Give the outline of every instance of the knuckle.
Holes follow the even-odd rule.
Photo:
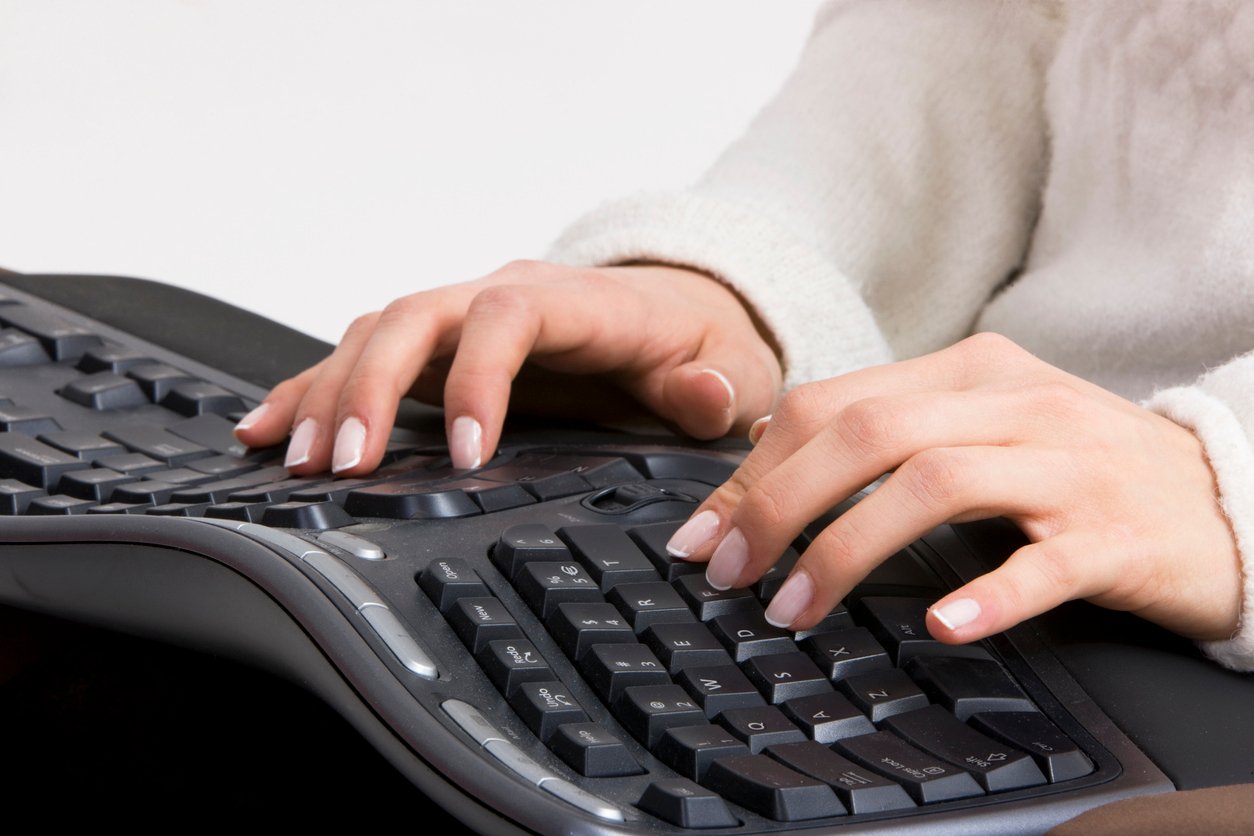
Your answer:
[[[527,313],[530,307],[527,296],[522,287],[515,285],[497,285],[483,289],[471,300],[466,318],[481,318],[493,320],[498,319],[511,318]]]
[[[1027,361],[1035,359],[1032,355],[1005,336],[992,332],[980,332],[964,339],[953,346],[957,356],[964,368],[976,371],[1013,369],[1021,366]]]
[[[748,523],[747,527],[755,531],[768,532],[776,532],[787,526],[790,521],[788,509],[796,506],[785,491],[781,492],[779,486],[770,484],[759,484],[746,492],[737,509],[735,516],[738,524]]]
[[[915,500],[927,508],[944,509],[951,508],[960,501],[965,494],[970,483],[970,469],[962,452],[947,448],[929,448],[913,456],[899,468],[898,475],[904,479],[905,486]]]
[[[821,419],[825,413],[823,406],[826,401],[818,384],[811,383],[799,386],[789,391],[780,399],[779,404],[773,415],[772,422],[787,426],[791,425],[805,427]]]
[[[859,539],[857,530],[849,520],[840,520],[824,529],[815,539],[802,557],[805,567],[817,581],[821,581],[825,585],[835,585],[842,577],[847,585],[851,585],[861,578],[851,577],[858,562],[859,551],[857,545]]]
[[[854,403],[842,410],[837,419],[837,430],[844,441],[856,450],[864,452],[880,452],[896,448],[909,431],[907,421],[888,399],[878,398],[868,398]]]
[[[493,274],[494,278],[510,281],[532,281],[540,277],[548,266],[545,262],[532,259],[515,259],[506,263]]]
[[[1081,578],[1078,563],[1070,551],[1049,541],[1036,544],[1028,562],[1034,576],[1033,583],[1040,591],[1051,593],[1050,597],[1068,597],[1070,592],[1078,588]],[[1023,590],[1020,597],[1026,597],[1027,590]]]
[[[370,312],[356,317],[351,322],[345,332],[344,337],[344,341],[370,333],[375,327],[382,315],[380,312]]]

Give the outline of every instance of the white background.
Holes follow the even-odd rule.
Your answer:
[[[0,265],[25,272],[93,272],[142,276],[198,289],[334,342],[352,317],[407,292],[485,274],[511,258],[540,256],[565,225],[599,201],[645,188],[678,187],[697,177],[773,92],[794,64],[818,2],[730,0],[580,0],[445,2],[350,0],[0,0]]]

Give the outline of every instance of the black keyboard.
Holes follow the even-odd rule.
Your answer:
[[[418,787],[480,830],[511,826],[534,832],[772,832],[803,827],[858,830],[1034,832],[1116,797],[1171,789],[1171,783],[1108,721],[1026,627],[960,648],[932,641],[924,625],[926,606],[982,567],[976,543],[997,527],[941,527],[878,567],[818,627],[795,634],[770,626],[762,613],[809,539],[849,503],[820,520],[751,588],[719,592],[705,582],[702,567],[670,558],[663,545],[703,498],[732,472],[744,450],[609,433],[513,433],[493,460],[475,471],[454,471],[437,435],[399,429],[378,472],[362,478],[292,477],[281,467],[282,449],[246,450],[230,430],[265,392],[247,382],[11,288],[0,287],[0,602],[222,650],[295,677],[341,712]]]

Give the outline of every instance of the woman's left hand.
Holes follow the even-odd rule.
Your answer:
[[[1001,566],[942,598],[929,610],[928,629],[941,641],[958,644],[988,636],[1068,600],[1081,598],[1114,609],[1130,611],[1192,639],[1228,639],[1237,628],[1241,604],[1241,567],[1233,535],[1217,499],[1215,483],[1201,444],[1191,431],[1039,360],[1000,336],[981,333],[938,353],[799,387],[784,397],[756,447],[731,479],[710,497],[670,542],[673,555],[709,562],[706,576],[716,588],[743,587],[759,579],[809,522],[890,470],[883,484],[818,534],[766,611],[770,622],[799,630],[816,624],[877,564],[939,524],[1003,516],[1015,522],[1031,540]]]

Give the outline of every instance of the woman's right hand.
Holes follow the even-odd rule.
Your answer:
[[[280,443],[291,433],[286,464],[295,474],[310,474],[331,469],[339,475],[365,475],[380,462],[400,399],[407,395],[444,406],[450,451],[455,468],[477,467],[495,451],[508,405],[528,411],[594,418],[620,417],[633,402],[696,438],[713,438],[747,426],[771,410],[782,381],[779,361],[738,299],[726,286],[703,274],[680,268],[650,265],[590,269],[517,261],[483,278],[402,297],[382,311],[355,319],[336,350],[319,364],[280,384],[235,429],[240,440],[257,447]],[[517,388],[512,385],[526,361],[538,372]]]

